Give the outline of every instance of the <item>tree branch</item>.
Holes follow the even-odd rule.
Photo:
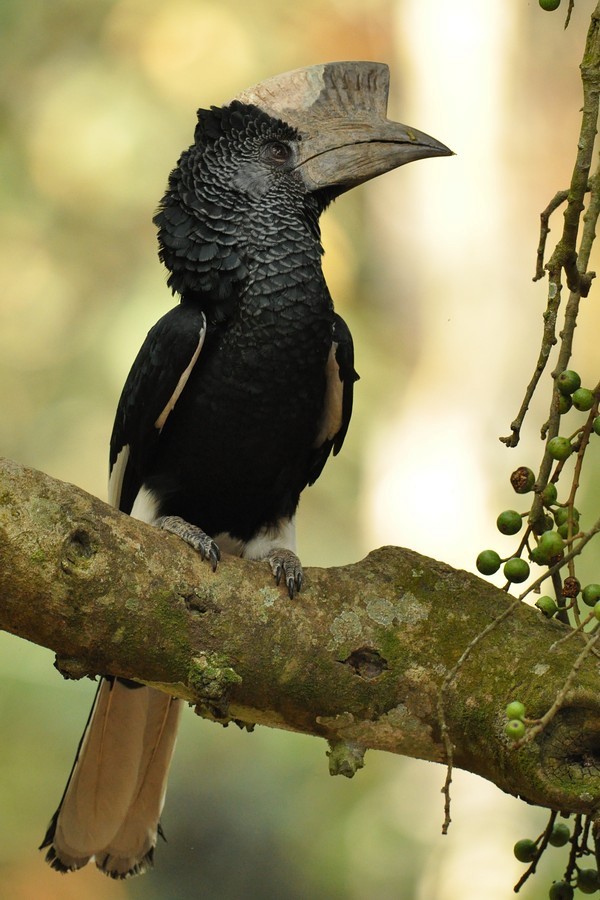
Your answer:
[[[265,565],[226,557],[215,574],[180,540],[126,516],[80,490],[8,461],[0,462],[0,628],[57,651],[57,666],[70,677],[99,673],[119,675],[148,683],[195,703],[200,713],[224,722],[232,719],[320,735],[331,742],[330,770],[350,775],[361,765],[363,749],[374,748],[440,762],[445,760],[437,704],[446,677],[464,650],[514,599],[477,577],[404,549],[382,548],[355,565],[329,569],[307,569],[305,590],[294,602],[275,586]],[[504,736],[504,706],[516,696],[526,704],[528,717],[540,717],[551,705],[584,645],[582,636],[552,646],[567,630],[524,604],[516,604],[512,612],[473,647],[451,683],[444,686],[444,715],[454,749],[454,764],[485,777],[508,792],[562,811],[592,812],[600,796],[600,681],[597,662],[586,657],[564,705],[543,733],[517,751]]]

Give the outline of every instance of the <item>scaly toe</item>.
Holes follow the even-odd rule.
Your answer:
[[[200,554],[201,558],[209,562],[214,573],[220,558],[220,549],[213,539],[198,527],[177,516],[163,516],[157,520],[155,524],[164,530],[177,535]]]
[[[277,584],[279,585],[284,575],[288,593],[292,600],[301,589],[303,582],[303,570],[299,559],[293,551],[282,548],[275,548],[268,554],[267,559],[269,563]]]

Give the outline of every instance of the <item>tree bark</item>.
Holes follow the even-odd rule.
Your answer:
[[[215,574],[179,539],[126,516],[79,489],[9,461],[0,462],[0,628],[56,651],[58,668],[69,677],[110,673],[147,683],[194,703],[201,714],[226,722],[255,723],[318,735],[331,742],[330,770],[353,775],[367,747],[439,762],[446,761],[438,708],[443,681],[470,642],[514,601],[488,582],[408,550],[389,547],[372,552],[361,563],[330,569],[308,568],[302,594],[293,602],[273,581],[266,565],[225,556]],[[536,739],[517,750],[504,735],[506,703],[516,698],[525,703],[529,717],[539,717],[550,707],[585,644],[581,634],[552,647],[568,630],[525,604],[518,604],[502,623],[477,643],[444,692],[444,715],[454,749],[454,763],[531,802],[567,812],[593,812],[600,798],[600,681],[597,658],[591,653],[581,664],[576,683],[556,717]]]

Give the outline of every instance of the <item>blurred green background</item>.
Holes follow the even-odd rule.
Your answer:
[[[342,454],[302,500],[299,549],[305,565],[331,565],[357,560],[375,545],[398,542],[470,570],[480,548],[496,544],[495,515],[513,502],[507,475],[520,463],[536,467],[547,394],[533,404],[528,432],[517,453],[509,454],[496,438],[509,430],[537,354],[545,284],[532,285],[539,212],[570,177],[579,122],[579,63],[592,2],[578,1],[570,30],[563,32],[563,13],[549,15],[532,2],[483,4],[480,0],[300,0],[296,3],[222,0],[2,0],[0,6],[1,114],[0,452],[105,497],[107,447],[118,395],[131,362],[149,327],[173,304],[156,253],[152,215],[178,153],[192,141],[196,107],[225,102],[245,87],[281,70],[338,59],[376,59],[392,67],[391,117],[433,134],[458,152],[454,159],[423,161],[358,189],[338,201],[323,220],[327,276],[336,304],[353,329],[360,374],[353,425]],[[26,900],[121,898],[235,900],[241,898],[385,900],[507,899],[523,867],[511,858],[515,839],[538,834],[546,817],[466,773],[455,773],[453,823],[449,836],[441,838],[443,769],[434,765],[372,753],[354,781],[329,778],[323,742],[259,728],[251,735],[186,716],[175,758],[163,821],[169,843],[159,845],[154,873],[125,883],[110,882],[91,867],[66,879],[48,869],[35,849],[61,794],[94,691],[92,683],[64,683],[52,667],[51,653],[0,634],[0,896]],[[573,359],[586,384],[595,384],[597,311],[585,308]],[[543,898],[563,859],[555,850],[521,897]],[[583,514],[598,501],[588,479]]]

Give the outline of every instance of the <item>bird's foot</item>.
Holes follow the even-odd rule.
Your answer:
[[[164,530],[178,536],[199,553],[202,559],[209,562],[214,573],[220,558],[220,549],[213,539],[198,527],[177,516],[163,516],[156,520],[155,525]]]
[[[301,590],[303,579],[303,573],[302,566],[298,557],[293,551],[284,548],[276,547],[271,550],[266,557],[269,563],[277,584],[279,585],[283,575],[291,600]]]

